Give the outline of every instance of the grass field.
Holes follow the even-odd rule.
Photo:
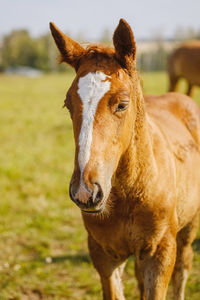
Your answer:
[[[64,98],[68,87],[73,78],[73,73],[56,75],[48,75],[38,78],[29,78],[0,75],[0,300],[20,300],[55,299],[84,300],[101,299],[101,290],[98,276],[92,265],[87,251],[86,234],[82,222],[79,210],[68,198],[68,186],[73,167],[73,156],[74,148],[70,118],[66,110],[62,108]],[[196,250],[193,268],[186,288],[186,299],[200,300],[200,232],[194,246]],[[160,94],[167,90],[167,76],[163,73],[153,73],[151,74],[143,74],[144,92]],[[134,272],[134,260],[129,259],[124,276],[126,299],[138,299],[138,294]],[[195,100],[200,103],[200,90],[196,89],[194,95]],[[184,82],[181,82],[181,90],[185,89]],[[168,299],[170,299],[171,291],[169,291]]]

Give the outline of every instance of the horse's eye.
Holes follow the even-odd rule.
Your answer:
[[[124,102],[120,102],[116,108],[115,112],[123,111],[127,109],[128,105],[128,102],[126,101],[122,101]]]

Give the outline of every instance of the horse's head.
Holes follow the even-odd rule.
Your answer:
[[[129,147],[133,133],[133,125],[136,117],[136,113],[134,97],[134,83],[136,46],[131,28],[124,20],[120,20],[113,37],[114,49],[97,46],[91,46],[85,49],[80,45],[63,34],[54,24],[50,24],[51,31],[61,55],[61,61],[66,62],[76,69],[76,76],[67,94],[65,103],[70,113],[73,124],[74,135],[76,148],[74,170],[70,185],[70,197],[83,211],[92,213],[104,210],[111,188],[111,181],[117,169],[120,159]]]

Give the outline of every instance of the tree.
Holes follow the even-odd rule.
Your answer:
[[[20,30],[16,31],[13,31],[9,34],[4,37],[3,39],[3,43],[1,51],[2,63],[3,67],[5,68],[9,66],[11,67],[15,67],[19,65],[24,66],[29,66],[34,67],[36,66],[37,56],[37,52],[36,45],[35,41],[31,38],[27,30]]]
[[[109,29],[107,28],[105,29],[104,30],[100,39],[100,42],[106,45],[110,46],[112,43],[112,37]]]
[[[178,26],[175,31],[174,38],[175,40],[179,41],[183,41],[195,39],[199,39],[200,35],[200,32],[198,30],[196,31],[191,27],[185,28],[181,26]]]
[[[67,69],[65,65],[59,66],[57,62],[58,52],[52,37],[49,33],[44,35],[37,38],[32,38],[27,30],[16,30],[3,37],[2,46],[0,50],[0,69],[5,69],[9,67],[26,66],[36,68],[42,70],[46,72],[53,71],[62,71]]]

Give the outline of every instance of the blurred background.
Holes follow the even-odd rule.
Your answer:
[[[52,42],[48,27],[49,21],[53,21],[66,33],[74,39],[80,42],[101,42],[109,45],[112,44],[112,34],[120,18],[123,17],[129,22],[135,34],[138,48],[138,66],[141,71],[162,71],[166,70],[167,55],[180,43],[187,40],[200,39],[199,0],[193,0],[190,4],[187,0],[182,1],[178,0],[174,1],[170,0],[165,2],[154,0],[150,3],[144,0],[140,1],[130,1],[126,0],[123,2],[111,0],[107,3],[105,0],[98,2],[87,0],[83,2],[79,1],[75,1],[59,0],[56,4],[53,0],[48,1],[43,0],[29,1],[22,0],[16,1],[1,1],[1,10],[0,15],[1,19],[0,34],[0,70],[7,73],[17,72],[22,73],[37,74],[56,71],[63,71],[67,68],[58,66],[56,62],[57,50]]]
[[[182,43],[189,40],[200,40],[200,0],[172,0],[165,1],[153,0],[95,1],[41,0],[0,0],[0,300],[74,299],[101,299],[101,290],[98,276],[91,263],[87,248],[87,237],[81,218],[79,209],[73,205],[68,196],[68,186],[73,167],[74,146],[71,121],[67,110],[62,108],[66,93],[74,77],[74,71],[65,64],[57,65],[58,52],[49,31],[49,21],[53,21],[61,30],[80,43],[97,42],[112,46],[112,35],[121,17],[126,19],[133,29],[137,44],[137,65],[142,77],[144,93],[159,94],[168,91],[167,59],[169,55]],[[194,243],[195,255],[193,267],[186,289],[186,299],[200,300],[200,231]],[[134,259],[129,259],[124,277],[126,299],[138,299],[139,295],[134,274]],[[200,88],[196,87],[192,95],[195,101],[200,105]],[[181,79],[178,90],[185,93],[187,86],[185,79]],[[170,286],[168,296],[170,300],[172,292]]]

